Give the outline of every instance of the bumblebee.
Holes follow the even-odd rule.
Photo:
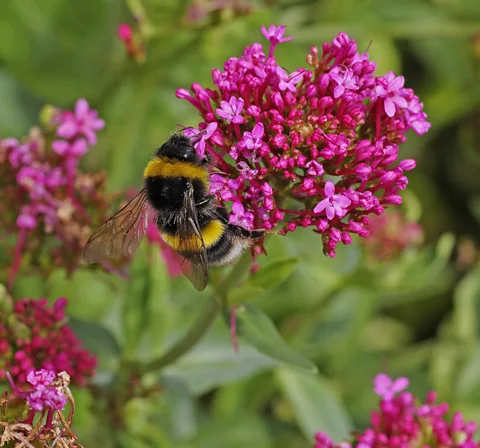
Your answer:
[[[237,257],[257,239],[261,238],[265,233],[261,230],[250,231],[242,227],[229,223],[227,210],[217,204],[215,196],[209,194],[211,164],[209,158],[200,158],[187,137],[174,133],[155,153],[153,158],[147,165],[144,172],[144,188],[126,205],[103,224],[88,240],[82,252],[82,259],[89,263],[131,255],[137,249],[150,223],[155,223],[163,240],[183,257],[179,267],[199,292],[205,288],[208,281],[208,267],[213,266],[221,266],[229,263]]]

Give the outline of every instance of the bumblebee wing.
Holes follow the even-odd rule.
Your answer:
[[[201,291],[206,288],[208,281],[208,263],[206,255],[206,250],[201,231],[198,221],[196,208],[193,195],[193,185],[190,183],[188,188],[184,195],[184,200],[182,213],[178,221],[178,230],[181,243],[182,253],[185,257],[180,264],[181,270],[194,286],[197,290]]]
[[[146,231],[148,226],[155,214],[153,209],[151,209],[148,203],[145,189],[143,189],[135,197],[101,226],[95,233],[91,235],[84,248],[81,255],[82,260],[89,263],[99,262],[106,259],[116,259],[133,254],[139,245]]]

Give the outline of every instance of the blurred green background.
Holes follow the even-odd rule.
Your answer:
[[[360,50],[367,48],[381,75],[390,69],[404,76],[423,102],[433,128],[422,138],[411,132],[400,153],[418,160],[405,196],[405,214],[425,226],[425,247],[410,250],[388,263],[368,261],[358,239],[351,246],[339,248],[336,260],[323,257],[319,236],[301,229],[286,237],[271,237],[267,256],[259,264],[280,273],[268,288],[249,288],[252,307],[274,322],[285,341],[285,354],[267,357],[241,338],[239,355],[233,352],[226,320],[219,319],[203,341],[178,362],[143,380],[162,388],[148,397],[118,400],[113,410],[89,390],[75,390],[77,402],[76,429],[85,447],[111,446],[204,448],[209,447],[298,448],[311,446],[315,430],[325,430],[336,440],[346,437],[349,430],[365,427],[376,399],[371,390],[371,380],[378,371],[410,377],[413,391],[423,396],[432,387],[455,409],[464,411],[468,417],[480,422],[480,265],[478,259],[480,212],[480,4],[478,0],[284,0],[228,2],[161,0],[1,0],[0,9],[0,136],[23,136],[38,122],[38,112],[45,103],[69,109],[78,98],[85,97],[107,122],[96,147],[87,155],[84,170],[106,169],[110,191],[140,186],[143,167],[153,151],[177,125],[197,125],[198,117],[188,102],[175,99],[175,89],[196,83],[211,85],[210,71],[254,41],[263,42],[260,25],[285,24],[295,40],[278,48],[279,63],[292,71],[303,64],[309,47],[330,40],[341,30],[356,39]],[[112,389],[121,358],[152,358],[184,332],[209,298],[197,292],[182,278],[169,280],[159,254],[143,246],[132,267],[133,282],[89,270],[78,270],[71,280],[60,269],[47,279],[24,275],[15,286],[14,297],[68,297],[72,326],[101,361],[95,385],[120,398],[123,391]],[[116,35],[118,23],[135,23],[131,14],[143,14],[143,31],[148,39],[144,64],[131,60]],[[308,373],[308,358],[318,366],[319,374]],[[292,356],[296,369],[278,361]]]

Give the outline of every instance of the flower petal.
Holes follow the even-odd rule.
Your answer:
[[[328,219],[330,220],[334,219],[335,215],[336,215],[335,210],[333,206],[329,204],[326,209],[326,214]]]
[[[348,197],[341,194],[337,194],[339,195],[334,195],[334,197],[333,199],[335,204],[337,204],[341,207],[343,208],[347,208],[351,204],[351,200]]]
[[[395,111],[396,109],[395,105],[391,98],[386,98],[384,101],[384,108],[387,115],[387,116],[392,117],[395,115]]]
[[[405,80],[403,76],[399,76],[389,83],[389,90],[392,91],[396,91],[403,87],[404,85]]]
[[[326,197],[329,198],[333,196],[335,192],[335,187],[332,181],[327,181],[325,184],[324,190],[325,194]]]
[[[329,203],[329,199],[327,198],[325,199],[324,199],[316,205],[316,206],[313,211],[315,212],[313,213],[320,213],[325,210],[325,209]]]
[[[89,105],[88,103],[84,98],[80,99],[76,102],[74,112],[75,110],[75,116],[78,118],[82,118],[86,116],[88,114],[89,110]]]

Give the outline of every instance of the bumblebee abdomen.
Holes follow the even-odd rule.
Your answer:
[[[251,245],[252,241],[249,237],[250,233],[246,230],[237,226],[228,223],[220,239],[213,245],[206,249],[207,259],[210,266],[222,266],[228,264],[238,257],[241,253]],[[244,233],[241,233],[237,230],[241,228]]]
[[[175,250],[186,255],[190,252],[195,253],[205,248],[208,254],[209,248],[216,246],[222,238],[226,227],[220,220],[215,219],[205,224],[205,225],[201,230],[203,244],[197,234],[193,233],[187,237],[181,238],[180,237],[178,230],[174,221],[167,224],[160,224],[159,227],[160,234],[163,240]]]

